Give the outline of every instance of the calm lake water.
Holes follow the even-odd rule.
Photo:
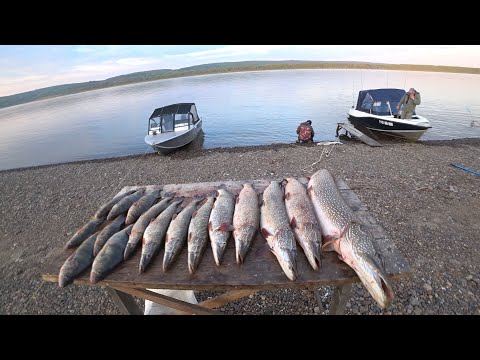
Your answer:
[[[144,141],[147,130],[147,120],[155,108],[178,102],[195,102],[200,116],[203,120],[203,148],[243,146],[279,143],[293,143],[296,139],[296,128],[301,121],[311,119],[316,134],[315,141],[335,140],[336,123],[346,121],[348,109],[356,102],[358,91],[362,89],[390,87],[405,88],[415,87],[422,95],[422,104],[417,107],[417,113],[428,118],[433,126],[421,140],[480,137],[480,127],[471,127],[473,121],[480,125],[480,75],[372,70],[284,70],[210,75],[162,80],[76,94],[0,109],[0,170],[89,159],[103,158],[153,152]]]

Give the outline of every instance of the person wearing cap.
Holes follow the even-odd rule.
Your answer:
[[[408,92],[402,97],[397,106],[397,111],[399,111],[403,105],[401,119],[411,119],[417,105],[420,105],[421,99],[420,93],[413,88],[410,88]]]
[[[312,125],[311,127],[312,121],[310,120],[305,121],[307,122],[302,122],[298,127],[296,133],[298,134],[298,138],[297,143],[304,143],[313,142],[314,132]]]

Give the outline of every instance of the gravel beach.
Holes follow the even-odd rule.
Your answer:
[[[392,143],[380,148],[373,148],[355,141],[333,146],[300,146],[292,144],[179,152],[164,157],[156,154],[80,162],[4,171],[0,171],[0,314],[120,314],[104,288],[72,285],[62,289],[56,284],[43,282],[40,271],[51,255],[58,252],[75,231],[93,215],[97,208],[124,186],[276,178],[286,176],[307,176],[322,168],[327,168],[334,176],[342,178],[357,195],[407,259],[413,271],[413,277],[392,282],[396,297],[391,306],[382,311],[360,283],[353,286],[352,297],[347,304],[347,314],[480,314],[480,176],[452,167],[452,162],[480,172],[480,138],[410,143]],[[227,314],[319,314],[328,312],[332,288],[319,288],[324,310],[318,306],[312,291],[287,289],[263,291],[224,306],[219,310]],[[198,302],[217,293],[196,292]]]

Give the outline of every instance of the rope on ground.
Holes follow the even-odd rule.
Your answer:
[[[313,166],[317,164],[321,161],[327,147],[326,145],[322,150],[322,152],[319,160],[306,167],[301,170],[304,171],[308,168],[312,169],[309,171],[313,171]],[[329,157],[331,153],[332,153],[334,148],[337,143],[340,143],[337,135],[336,139],[338,139],[333,144],[329,151],[326,153],[325,157]]]

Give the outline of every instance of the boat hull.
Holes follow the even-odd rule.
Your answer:
[[[180,134],[168,134],[171,135],[167,138],[164,134],[150,135],[146,135],[145,142],[151,146],[153,150],[160,154],[165,155],[170,153],[178,149],[185,147],[195,140],[202,130],[202,120],[200,120],[192,127],[187,131]]]
[[[418,141],[425,133],[431,127],[428,121],[424,117],[416,116],[410,120],[405,120],[397,119],[392,116],[382,116],[370,115],[354,110],[349,113],[348,119],[352,125],[364,133],[365,129],[378,136],[384,138],[393,138],[411,142]]]

